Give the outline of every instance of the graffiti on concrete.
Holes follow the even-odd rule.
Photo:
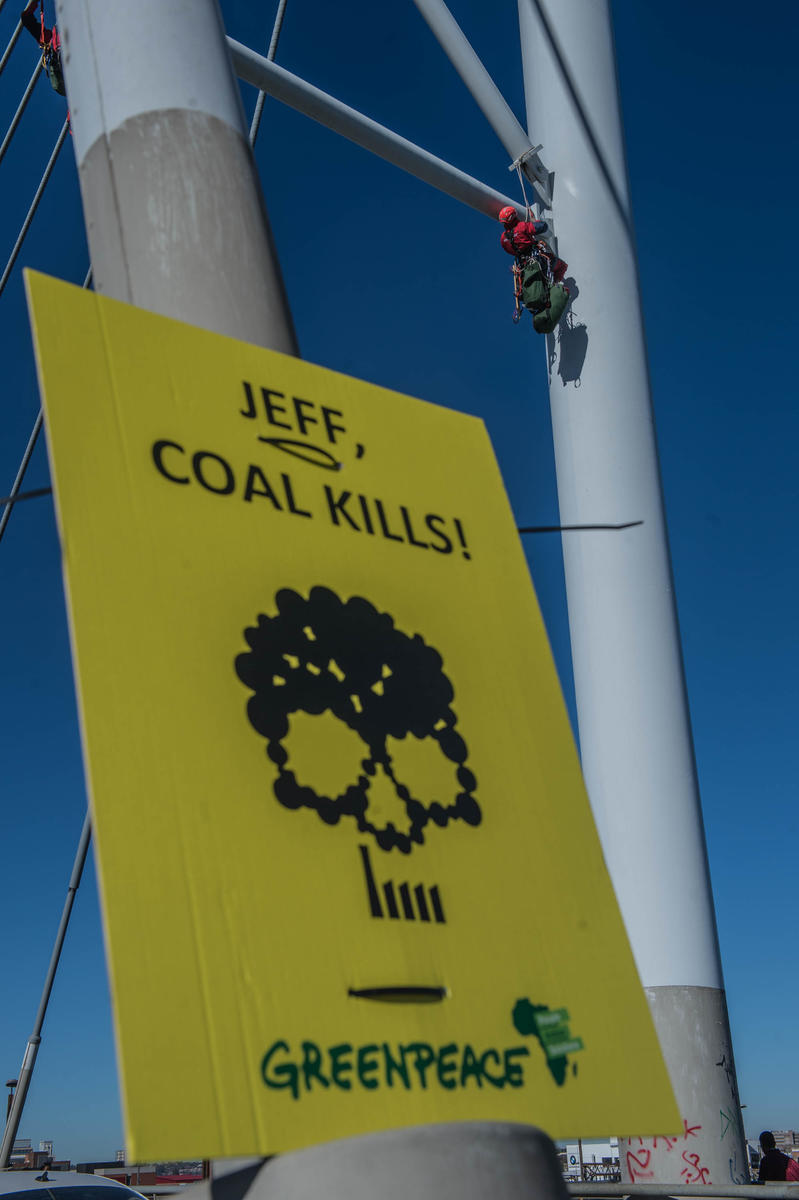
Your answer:
[[[629,1141],[636,1141],[641,1147],[647,1143],[651,1143],[652,1149],[658,1149],[658,1142],[668,1150],[671,1150],[681,1140],[687,1141],[690,1137],[697,1138],[702,1128],[701,1124],[693,1125],[689,1125],[687,1119],[683,1118],[683,1133],[678,1135],[669,1137],[662,1135],[655,1135],[650,1138],[637,1137]]]
[[[681,1170],[680,1174],[686,1184],[700,1184],[705,1185],[711,1183],[709,1169],[702,1165],[699,1153],[683,1151],[682,1159],[687,1165]]]
[[[640,1180],[654,1180],[654,1170],[648,1170],[651,1158],[651,1150],[647,1149],[641,1149],[635,1153],[628,1150],[626,1156],[627,1169],[630,1176],[631,1183]]]
[[[734,1114],[731,1108],[722,1108],[720,1111],[720,1123],[721,1127],[720,1140],[723,1140],[733,1125],[735,1120]]]
[[[687,1119],[683,1118],[683,1133],[675,1136],[656,1135],[650,1138],[637,1137],[630,1140],[631,1148],[634,1141],[638,1144],[636,1149],[628,1149],[626,1153],[626,1163],[631,1182],[655,1180],[655,1172],[652,1157],[654,1151],[658,1150],[670,1153],[681,1143],[698,1138],[702,1128],[701,1124],[690,1125]],[[680,1173],[685,1184],[707,1184],[711,1182],[709,1168],[702,1164],[700,1155],[696,1152],[690,1153],[686,1149],[682,1153],[682,1160],[685,1164]]]

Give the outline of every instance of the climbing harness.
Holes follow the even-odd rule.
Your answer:
[[[534,316],[551,308],[550,292],[554,282],[550,258],[539,248],[540,242],[535,247],[528,255],[516,257],[511,267],[513,278],[515,308],[512,317],[513,323],[518,323],[525,308]],[[537,267],[542,291],[540,299],[533,303],[525,304],[522,298],[525,284],[524,275]],[[535,281],[527,279],[528,286]]]
[[[65,96],[66,92],[59,51],[50,44],[44,48],[42,62],[52,88],[60,95]]]

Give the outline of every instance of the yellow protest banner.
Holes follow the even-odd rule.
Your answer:
[[[681,1124],[592,821],[548,642],[495,458],[481,421],[283,355],[202,331],[31,273],[27,277],[60,526],[113,994],[129,1153],[133,1160],[275,1152],[373,1130],[444,1120],[491,1119],[537,1123],[552,1135],[674,1132]]]

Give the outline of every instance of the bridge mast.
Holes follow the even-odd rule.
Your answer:
[[[681,1139],[620,1143],[623,1179],[670,1183],[729,1183],[749,1180],[709,875],[658,462],[608,0],[518,0],[530,138],[543,142],[542,158],[554,175],[552,217],[561,255],[574,266],[573,309],[548,341],[551,405],[561,525],[644,521],[620,533],[570,532],[562,538],[583,772],[607,860],[685,1124]]]

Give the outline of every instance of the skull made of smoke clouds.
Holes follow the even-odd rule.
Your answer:
[[[477,781],[466,765],[468,747],[456,729],[457,718],[450,706],[455,691],[442,669],[442,656],[418,634],[409,636],[396,629],[392,618],[358,595],[344,601],[330,589],[313,586],[307,598],[287,588],[276,594],[277,616],[258,615],[257,624],[243,632],[250,650],[235,657],[236,675],[253,693],[246,706],[250,723],[267,741],[267,755],[278,771],[273,794],[288,809],[311,808],[330,826],[344,817],[353,817],[360,833],[372,835],[383,850],[398,849],[405,854],[424,842],[423,832],[429,821],[442,827],[456,818],[477,826],[483,817],[473,794]],[[365,747],[356,777],[336,796],[324,795],[298,781],[284,741],[289,733],[291,714],[302,712],[315,716],[329,712],[358,735]],[[453,794],[452,802],[425,804],[410,784],[395,775],[386,739],[401,739],[410,734],[419,739],[434,739],[443,757],[452,764]],[[380,770],[390,782],[408,817],[407,832],[399,831],[392,822],[380,828],[370,817],[370,786]]]

